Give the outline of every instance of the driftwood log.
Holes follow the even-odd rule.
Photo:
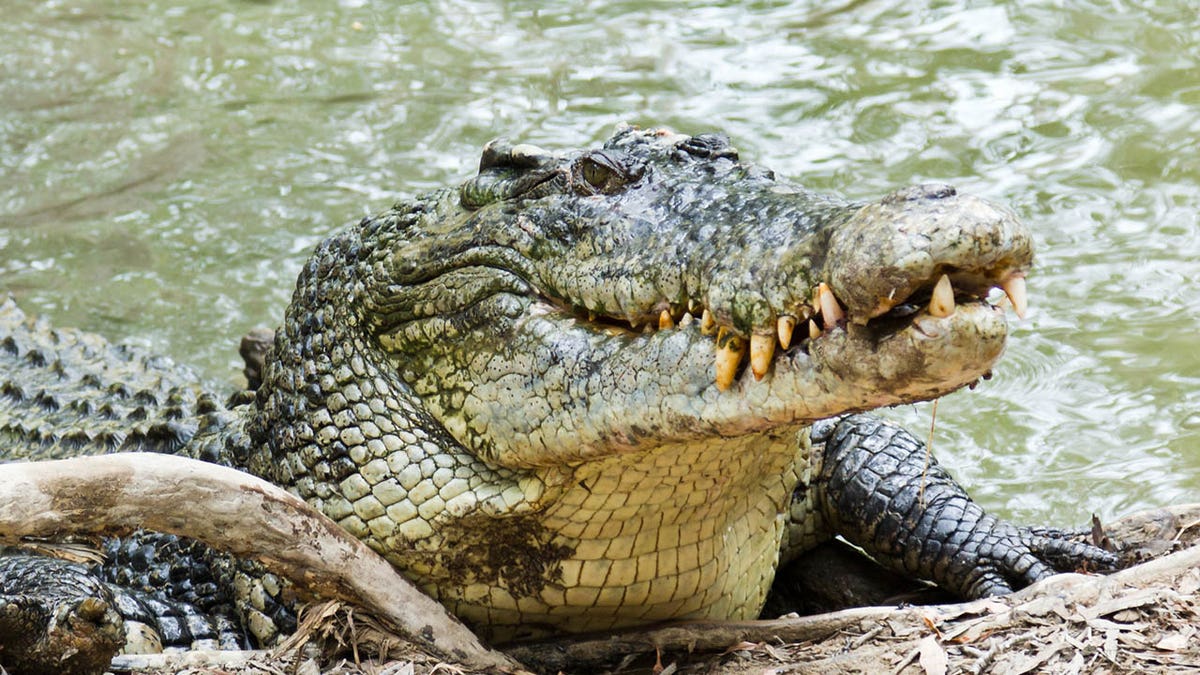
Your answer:
[[[258,561],[317,597],[342,599],[355,604],[395,627],[400,634],[437,654],[471,668],[516,670],[520,667],[509,658],[484,646],[477,637],[435,602],[398,574],[390,564],[299,498],[274,485],[240,471],[181,457],[144,453],[123,453],[61,460],[0,465],[0,544],[18,544],[24,539],[73,535],[122,534],[141,528],[191,537],[223,550]]]

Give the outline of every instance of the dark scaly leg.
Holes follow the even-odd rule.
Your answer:
[[[1116,555],[1080,541],[1077,533],[1045,528],[1019,527],[988,514],[927,454],[924,445],[901,427],[869,415],[855,415],[817,425],[811,433],[815,451],[822,460],[812,496],[829,530],[864,549],[882,565],[912,577],[928,580],[963,598],[976,598],[1012,592],[1058,571],[1111,571],[1117,567]]]
[[[233,588],[239,562],[194,540],[158,533],[140,531],[118,539],[104,541],[105,563],[95,572],[107,581],[117,599],[117,605],[123,619],[146,625],[165,648],[202,649],[246,649],[251,643],[241,626]]]

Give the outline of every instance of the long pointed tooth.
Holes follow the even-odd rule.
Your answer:
[[[718,347],[715,359],[715,368],[716,372],[715,383],[720,391],[725,391],[731,386],[735,378],[738,367],[745,353],[745,344],[743,339],[737,336],[733,336],[722,346]]]
[[[1020,319],[1024,319],[1028,308],[1028,304],[1025,279],[1021,276],[1013,276],[1000,285],[1002,289],[1008,297],[1012,304],[1015,312]]]
[[[777,333],[780,346],[784,349],[789,348],[797,320],[793,317],[784,315],[779,317],[777,323]]]
[[[675,323],[673,318],[668,310],[664,309],[660,314],[658,324],[659,329],[667,329],[675,327]]]
[[[728,328],[724,326],[719,326],[716,331],[716,341],[718,345],[724,344],[726,336],[728,332]]]
[[[809,320],[808,324],[809,332],[809,339],[816,339],[822,336],[822,332],[820,328],[816,323],[815,320]]]
[[[824,318],[824,323],[827,327],[831,327],[837,324],[843,320],[845,316],[845,312],[841,307],[832,291],[825,282],[821,282],[818,288],[818,297],[822,314]]]
[[[953,288],[948,275],[943,274],[935,286],[929,305],[929,312],[932,316],[939,317],[946,317],[951,316],[954,312],[956,308]]]
[[[707,308],[703,310],[700,323],[700,330],[703,335],[709,335],[713,333],[716,327],[716,322],[710,311]]]
[[[750,340],[750,363],[752,371],[756,380],[761,380],[769,369],[774,353],[776,340],[774,335],[752,334]]]

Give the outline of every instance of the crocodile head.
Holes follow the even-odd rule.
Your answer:
[[[1032,261],[1032,237],[1009,210],[942,185],[898,190],[874,202],[852,203],[812,193],[740,160],[725,138],[715,135],[688,136],[623,127],[600,149],[562,154],[496,141],[485,148],[477,177],[402,213],[363,222],[362,238],[389,240],[361,268],[358,322],[382,350],[392,368],[454,439],[477,457],[504,466],[544,466],[689,439],[738,436],[854,411],[938,397],[986,376],[1003,348],[1007,328],[1002,310],[988,302],[989,291],[1001,286],[1021,313],[1025,303],[1023,278]]]

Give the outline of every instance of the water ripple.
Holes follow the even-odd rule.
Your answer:
[[[840,3],[624,2],[559,4],[462,0],[394,4],[383,10],[363,2],[226,3],[215,0],[172,0],[153,12],[120,13],[99,0],[69,4],[18,2],[5,7],[0,88],[0,279],[32,309],[50,313],[55,321],[146,342],[222,381],[230,380],[237,336],[254,324],[275,324],[290,295],[295,273],[312,245],[330,231],[412,193],[452,183],[474,169],[481,144],[501,134],[554,148],[598,141],[619,121],[728,132],[744,156],[822,190],[868,198],[917,181],[944,181],[1010,204],[1032,225],[1038,245],[1032,316],[1018,327],[993,381],[939,403],[936,450],[988,505],[1031,520],[1071,520],[1200,496],[1199,350],[1194,339],[1200,320],[1200,39],[1191,5],[1183,0],[991,3],[884,0]],[[928,428],[928,405],[892,412],[918,429]]]

